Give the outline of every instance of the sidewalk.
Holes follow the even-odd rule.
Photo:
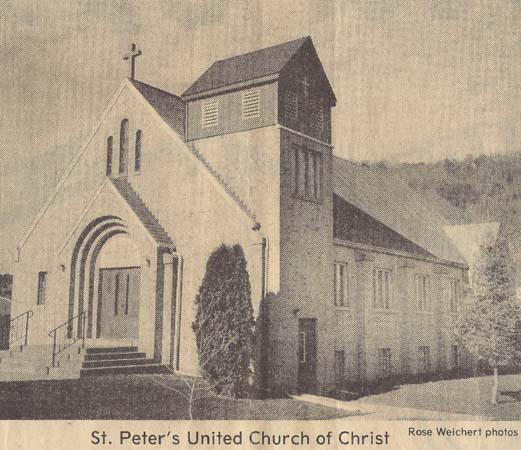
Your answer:
[[[347,401],[343,401],[325,397],[308,394],[292,396],[293,399],[322,405],[352,412],[353,416],[349,417],[350,420],[367,420],[368,418],[376,420],[454,420],[464,421],[489,420],[491,419],[483,416],[475,416],[463,414],[426,410],[411,408],[396,407],[387,405],[370,403],[362,400]]]

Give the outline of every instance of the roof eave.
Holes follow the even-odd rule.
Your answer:
[[[254,86],[266,84],[274,82],[278,80],[280,73],[278,72],[273,74],[272,74],[237,83],[231,84],[208,90],[197,92],[190,94],[183,94],[180,98],[184,101],[191,101],[203,98],[226,93],[236,90]]]

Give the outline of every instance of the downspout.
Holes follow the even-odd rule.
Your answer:
[[[262,245],[261,258],[262,258],[261,263],[261,269],[262,273],[261,280],[262,278],[261,298],[261,302],[264,301],[266,295],[266,291],[267,269],[266,258],[267,238],[263,236],[261,247]]]
[[[172,251],[172,256],[177,259],[177,271],[176,278],[175,295],[174,299],[175,305],[171,319],[175,335],[172,341],[172,350],[171,354],[173,359],[172,364],[175,371],[179,371],[180,365],[180,341],[181,333],[180,335],[182,312],[182,299],[183,265],[183,257],[175,251]]]

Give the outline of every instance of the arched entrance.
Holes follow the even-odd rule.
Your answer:
[[[139,248],[133,241],[123,220],[115,216],[104,216],[94,220],[86,226],[80,235],[73,250],[71,259],[68,312],[69,323],[67,333],[69,337],[82,337],[84,330],[86,338],[115,339],[137,339],[139,326],[139,312],[141,289],[141,263],[143,259]]]

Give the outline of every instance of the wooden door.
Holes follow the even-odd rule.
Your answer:
[[[138,332],[139,302],[140,296],[140,267],[130,267],[128,268],[120,268],[100,269],[99,291],[99,298],[100,304],[98,308],[100,314],[98,318],[99,322],[97,336],[100,338],[138,338]]]
[[[298,387],[300,392],[313,393],[316,391],[316,376],[317,354],[317,319],[299,319],[298,344]]]

